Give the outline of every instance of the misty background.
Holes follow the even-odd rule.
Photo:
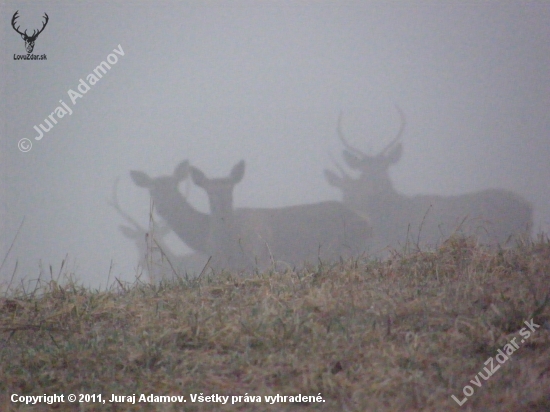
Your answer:
[[[239,159],[246,159],[245,179],[235,188],[235,206],[277,207],[342,198],[323,178],[323,168],[335,168],[333,159],[341,162],[342,147],[336,134],[338,114],[343,111],[343,129],[350,142],[368,153],[377,153],[398,132],[400,119],[394,104],[400,105],[406,116],[403,158],[390,172],[397,190],[404,193],[460,194],[492,187],[512,190],[529,200],[535,209],[534,234],[550,228],[550,3],[540,2],[463,1],[459,2],[418,1],[414,2],[359,1],[349,2],[240,1],[180,2],[35,2],[5,1],[0,4],[1,50],[0,209],[0,259],[4,259],[24,218],[23,225],[0,272],[0,283],[8,282],[15,270],[17,279],[36,279],[40,273],[57,272],[66,255],[68,268],[87,285],[104,287],[109,279],[134,280],[139,255],[135,245],[118,230],[124,220],[109,204],[117,177],[120,207],[147,228],[150,204],[148,191],[133,184],[128,171],[141,170],[153,177],[172,173],[178,163],[187,158],[209,176],[225,176]],[[33,54],[47,54],[47,61],[14,60],[13,54],[25,54],[24,42],[11,26],[12,15],[18,10],[21,29],[40,29],[46,11],[50,22],[37,39]],[[120,45],[125,55],[73,106],[68,94]],[[38,141],[36,127],[60,105],[61,99],[73,110]],[[189,182],[179,187],[199,210],[208,211],[206,194]],[[177,254],[189,250],[172,234],[169,245]],[[33,149],[23,154],[17,147],[19,139],[30,138]]]

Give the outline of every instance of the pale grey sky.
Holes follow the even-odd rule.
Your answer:
[[[396,188],[405,193],[457,194],[492,187],[510,189],[522,195],[535,206],[535,228],[550,228],[550,4],[546,2],[335,1],[86,2],[37,2],[3,1],[0,10],[2,101],[0,139],[2,222],[0,255],[3,259],[23,217],[24,226],[0,274],[0,280],[9,278],[18,260],[18,276],[32,278],[39,274],[39,263],[57,269],[66,254],[77,276],[92,285],[105,284],[112,260],[114,276],[131,281],[138,258],[135,246],[120,233],[117,226],[125,221],[107,204],[118,176],[120,205],[146,227],[150,202],[146,191],[133,185],[128,171],[141,170],[152,176],[171,173],[180,160],[188,159],[211,176],[224,175],[242,158],[247,162],[245,178],[235,191],[236,206],[275,207],[341,198],[323,179],[323,168],[334,167],[331,158],[340,159],[341,148],[336,132],[338,113],[344,111],[344,129],[350,141],[365,151],[378,152],[400,127],[396,104],[407,114],[403,160],[391,171]],[[24,42],[11,26],[12,15],[18,10],[20,28],[40,28],[45,11],[50,22],[36,40],[34,55],[47,54],[46,61],[14,61],[14,55],[25,54]],[[120,45],[124,53],[98,83],[72,105],[68,94]],[[59,106],[62,99],[72,110],[38,142],[34,128]],[[206,212],[206,198],[199,188],[189,186],[190,201]],[[25,137],[34,145],[27,154],[18,150],[18,142]]]

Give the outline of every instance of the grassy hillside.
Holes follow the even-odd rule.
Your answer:
[[[11,396],[64,394],[64,402],[55,404],[55,410],[240,411],[546,411],[550,410],[550,242],[546,238],[503,251],[487,251],[469,239],[451,238],[435,251],[399,254],[384,262],[364,260],[323,265],[299,272],[265,273],[243,278],[226,273],[191,281],[180,280],[159,285],[118,283],[107,291],[85,290],[67,274],[65,278],[41,283],[33,290],[11,289],[0,298],[0,410],[50,410],[45,402],[33,406],[11,402]],[[183,396],[186,402],[156,403],[138,402],[140,395]],[[69,403],[68,394],[96,394],[95,403]],[[199,395],[228,396],[226,404],[199,401]],[[135,403],[109,403],[112,395],[135,395]],[[305,401],[296,395],[312,396]]]

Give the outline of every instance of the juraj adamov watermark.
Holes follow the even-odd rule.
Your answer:
[[[490,356],[484,363],[484,365],[489,365],[490,369],[484,366],[483,370],[486,374],[485,376],[481,370],[480,370],[470,382],[471,384],[477,386],[479,389],[482,385],[482,381],[479,379],[480,377],[486,382],[509,358],[520,346],[514,341],[518,338],[514,337],[510,342],[503,346],[503,348],[497,350],[497,354],[494,358]],[[522,338],[520,342],[521,344],[530,337],[532,332],[534,333],[536,329],[541,326],[534,323],[533,318],[529,321],[524,321],[524,323],[527,327],[522,328],[519,332]],[[463,389],[464,398],[460,400],[454,395],[451,396],[454,401],[461,407],[474,393],[474,388],[467,384]],[[499,363],[495,365],[494,359]]]
[[[125,54],[120,43],[117,48],[113,49],[113,53],[108,54],[107,58],[98,65],[91,73],[86,76],[86,80],[81,78],[77,87],[78,92],[70,88],[67,93],[74,107],[77,103],[77,99],[81,98],[112,68],[118,61],[118,56],[124,56]],[[44,133],[51,131],[56,124],[66,115],[73,115],[73,110],[62,100],[58,101],[62,104],[55,108],[53,112],[44,119],[44,124],[40,123],[39,127],[34,124],[34,128],[39,135],[33,138],[39,142],[44,136]],[[24,138],[19,141],[19,149],[23,152],[29,151],[33,145],[29,139]]]

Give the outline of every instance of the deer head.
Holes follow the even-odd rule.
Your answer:
[[[406,122],[404,114],[400,108],[396,106],[401,118],[401,126],[396,136],[379,154],[371,156],[351,145],[346,138],[342,130],[342,114],[340,114],[338,121],[338,136],[345,148],[343,152],[343,157],[346,164],[351,170],[360,172],[360,178],[355,178],[350,175],[340,166],[336,165],[340,172],[340,175],[328,170],[324,170],[325,178],[329,184],[342,190],[345,196],[353,196],[355,194],[363,199],[367,196],[393,192],[393,186],[390,180],[388,170],[390,166],[398,162],[402,155],[402,143],[399,141],[404,130]],[[343,199],[347,203],[351,199]]]
[[[233,192],[234,186],[240,182],[244,178],[245,166],[244,160],[242,160],[234,166],[229,176],[225,178],[218,178],[210,179],[200,170],[191,166],[191,176],[194,184],[202,188],[206,191],[209,198],[210,206],[212,215],[219,216],[231,214],[233,209]]]
[[[45,20],[41,29],[37,30],[33,30],[33,34],[29,36],[26,29],[24,33],[19,30],[20,26],[15,26],[18,15],[18,10],[13,15],[11,23],[14,30],[19,33],[25,42],[25,47],[28,54],[32,53],[34,48],[35,42],[40,33],[44,30],[49,20],[48,16],[45,12],[43,17]]]

